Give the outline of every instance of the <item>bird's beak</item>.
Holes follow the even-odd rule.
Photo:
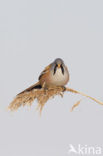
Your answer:
[[[60,66],[62,65],[58,64],[58,68],[60,68]]]

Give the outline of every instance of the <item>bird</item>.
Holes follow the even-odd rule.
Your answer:
[[[61,58],[56,58],[53,62],[46,67],[45,68],[41,73],[39,76],[38,81],[37,83],[31,86],[20,93],[19,94],[26,92],[32,91],[34,89],[40,89],[42,88],[47,89],[51,87],[53,88],[54,87],[64,87],[64,91],[65,89],[65,85],[68,83],[69,79],[69,74],[68,69],[64,62]]]

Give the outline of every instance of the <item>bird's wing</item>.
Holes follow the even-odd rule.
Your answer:
[[[49,72],[51,64],[46,67],[45,68],[41,73],[38,79],[39,81],[42,77],[42,76]]]
[[[37,82],[37,83],[31,86],[18,94],[19,95],[25,92],[28,92],[34,89],[41,88],[41,86],[39,82]]]

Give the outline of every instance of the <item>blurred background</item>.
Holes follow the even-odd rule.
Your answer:
[[[64,98],[58,96],[48,101],[43,110],[41,118],[36,110],[37,102],[36,100],[31,107],[21,107],[17,112],[11,112],[6,109],[10,103],[17,94],[37,81],[39,75],[44,68],[56,58],[61,57],[68,67],[70,74],[70,81],[67,86],[88,94],[102,101],[103,101],[103,69],[102,71],[103,63],[103,1],[92,0],[86,1],[78,0],[42,0],[20,0],[16,1],[10,0],[5,0],[0,2],[0,96],[0,155],[5,156],[49,156],[67,156],[68,152],[69,144],[76,146],[79,144],[84,145],[103,146],[102,136],[103,132],[102,120],[103,114],[103,106],[100,105],[84,97],[79,106],[71,113],[70,110],[73,104],[77,102],[81,97],[81,96],[69,93],[65,93]]]

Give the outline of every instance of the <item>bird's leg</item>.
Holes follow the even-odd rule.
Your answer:
[[[66,87],[64,86],[60,86],[60,87],[62,90],[60,94],[60,95],[62,98],[65,91],[66,91]]]
[[[64,86],[62,86],[63,91],[61,92],[65,92],[66,91],[66,87]]]
[[[66,87],[64,86],[58,86],[56,88],[60,89],[58,88],[62,89],[62,92],[66,91]]]

